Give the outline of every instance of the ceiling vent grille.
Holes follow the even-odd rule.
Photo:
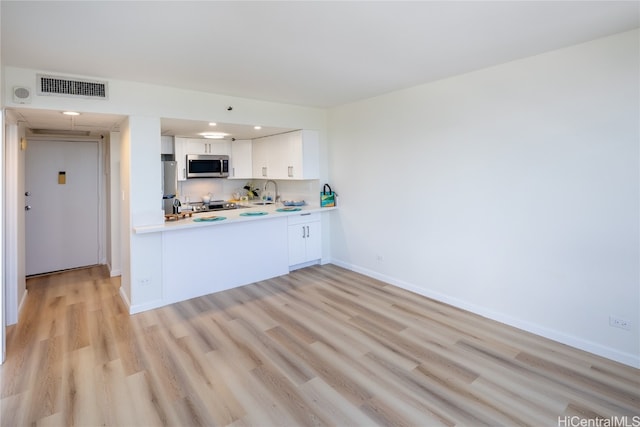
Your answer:
[[[37,75],[38,83],[38,95],[55,95],[73,97],[78,97],[96,99],[108,99],[108,82],[82,79],[71,79],[57,76],[43,75]]]

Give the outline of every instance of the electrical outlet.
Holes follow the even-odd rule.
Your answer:
[[[378,263],[382,263],[383,261],[383,257],[382,255],[378,255],[376,256],[376,260]]]
[[[624,319],[613,315],[609,315],[609,324],[610,326],[620,328],[626,330],[630,330],[631,328],[631,324],[630,320]]]
[[[143,278],[138,279],[138,284],[142,286],[146,286],[150,284],[151,282],[151,278],[147,277]]]

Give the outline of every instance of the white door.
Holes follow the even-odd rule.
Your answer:
[[[72,141],[36,141],[30,140],[26,152],[25,196],[26,275],[31,275],[97,264],[99,263],[99,229],[98,142]]]

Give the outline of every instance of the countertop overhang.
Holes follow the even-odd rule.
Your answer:
[[[190,217],[176,220],[166,221],[161,224],[144,225],[132,227],[135,234],[141,234],[173,231],[178,230],[193,229],[202,227],[223,226],[230,224],[237,224],[249,221],[262,221],[290,216],[299,215],[307,213],[325,212],[338,209],[335,207],[301,206],[299,211],[292,211],[278,212],[283,206],[279,204],[277,205],[256,205],[249,208],[243,208],[230,210],[210,212],[196,212]],[[210,216],[213,215],[224,217],[227,219],[219,221],[207,221],[199,222],[194,220],[200,217]],[[242,213],[255,212],[261,212],[267,212],[267,215],[253,216],[241,216]]]

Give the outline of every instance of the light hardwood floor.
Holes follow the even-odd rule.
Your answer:
[[[331,265],[309,267],[278,278],[129,316],[118,294],[119,280],[108,278],[105,268],[96,267],[29,279],[28,296],[19,324],[8,329],[7,361],[0,369],[1,425],[112,426],[192,425],[263,426],[329,425],[354,426],[508,425],[569,426],[580,420],[617,419],[640,422],[640,371],[537,337]]]

